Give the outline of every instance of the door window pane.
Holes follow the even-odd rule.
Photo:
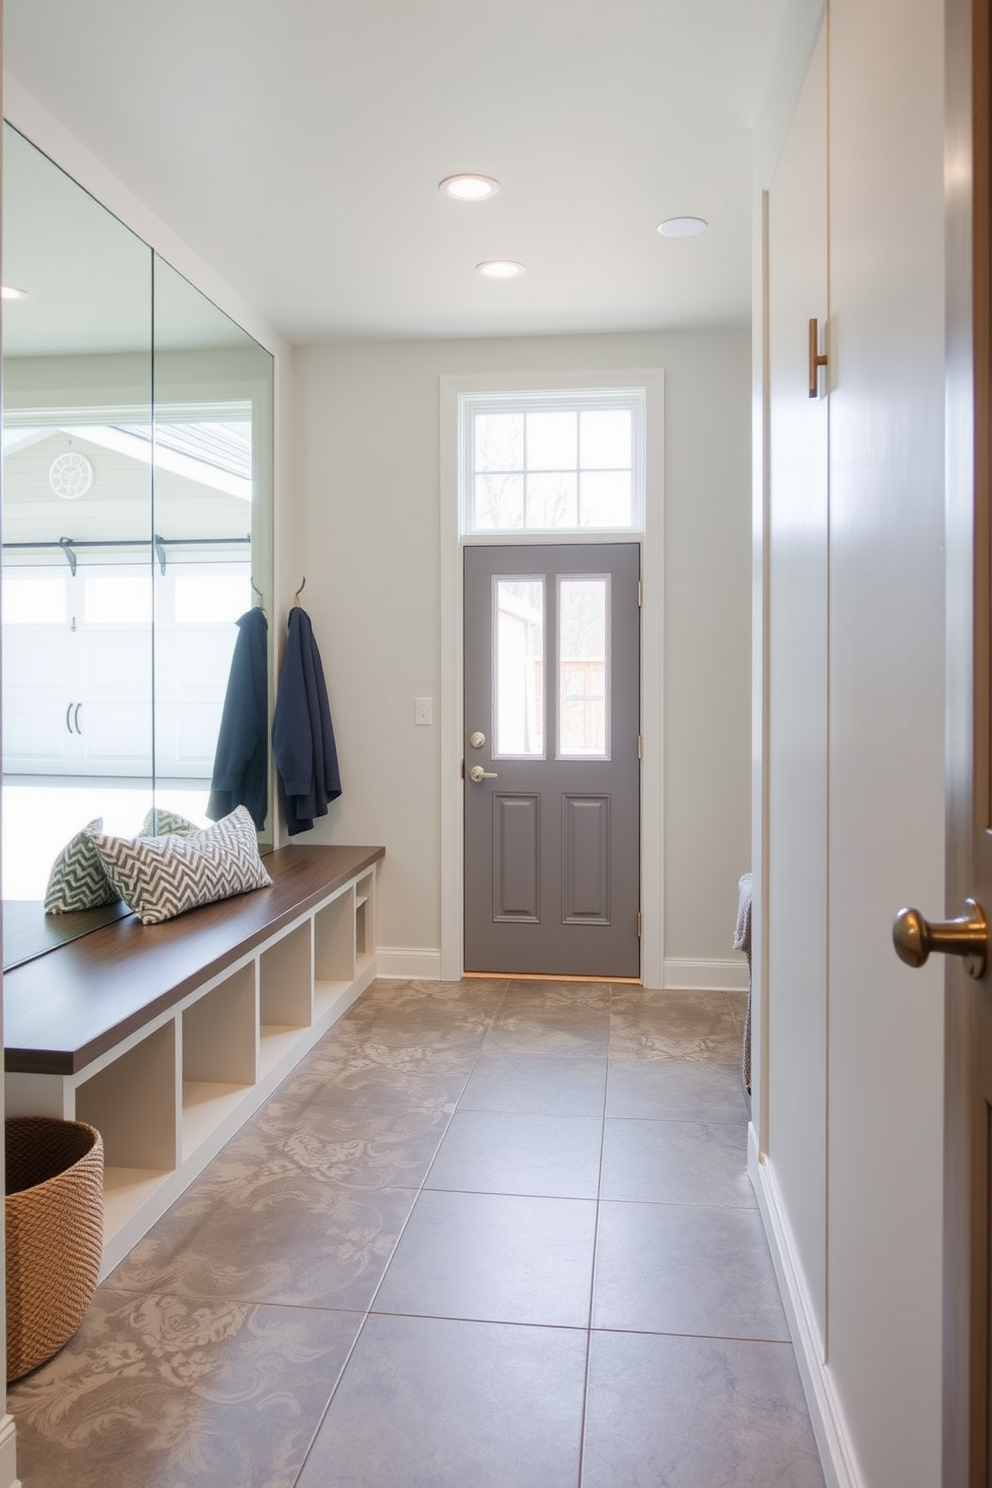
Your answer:
[[[609,696],[609,678],[607,669],[609,576],[559,578],[558,594],[559,675],[558,680],[558,757],[609,758],[608,700]]]
[[[631,471],[584,472],[580,475],[580,526],[585,527],[608,528],[626,528],[630,526],[632,513]]]
[[[521,471],[524,467],[524,414],[515,413],[481,413],[476,415],[474,421],[474,467],[476,471],[504,472]]]
[[[523,479],[521,475],[478,475],[475,484],[475,513],[477,531],[522,529],[524,523]]]
[[[580,465],[583,470],[602,469],[630,469],[633,445],[631,409],[584,410],[580,417]]]
[[[573,411],[555,411],[551,412],[528,413],[526,417],[526,465],[528,470],[534,471],[547,470],[551,471],[574,470],[577,465],[577,413]]]
[[[527,477],[526,523],[527,528],[574,529],[576,525],[577,501],[577,482],[574,472],[550,472]]]
[[[494,687],[494,757],[544,757],[544,681],[545,671],[544,578],[513,579],[493,578],[495,656],[493,669]]]

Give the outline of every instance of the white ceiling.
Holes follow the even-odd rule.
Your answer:
[[[750,312],[750,131],[787,0],[377,0],[5,0],[6,69],[282,333],[296,343],[358,338],[566,333],[745,324]],[[459,206],[438,194],[443,176],[471,170],[495,176],[503,190],[489,203]],[[667,240],[655,232],[662,218],[689,213],[707,218],[710,229],[698,239]],[[490,282],[475,273],[475,263],[496,256],[521,260],[528,272],[517,282]]]

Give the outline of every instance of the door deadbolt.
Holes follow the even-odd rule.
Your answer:
[[[485,734],[479,731],[475,731],[470,736],[469,743],[475,749],[480,749],[485,745],[486,739]]]

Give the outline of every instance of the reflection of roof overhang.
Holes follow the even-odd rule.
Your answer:
[[[5,425],[3,432],[3,455],[9,457],[58,434],[80,439],[226,494],[250,502],[252,498],[251,461],[251,425],[247,419],[207,420],[198,419],[180,422],[156,421],[155,425],[127,423],[66,422],[29,426]]]

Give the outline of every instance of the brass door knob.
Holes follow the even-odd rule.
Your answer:
[[[988,928],[984,912],[976,902],[970,898],[965,901],[966,915],[947,922],[929,922],[914,908],[903,908],[896,917],[892,931],[894,947],[899,958],[909,966],[917,968],[925,964],[932,951],[965,957],[965,970],[974,978],[980,978],[984,972],[988,950]]]

